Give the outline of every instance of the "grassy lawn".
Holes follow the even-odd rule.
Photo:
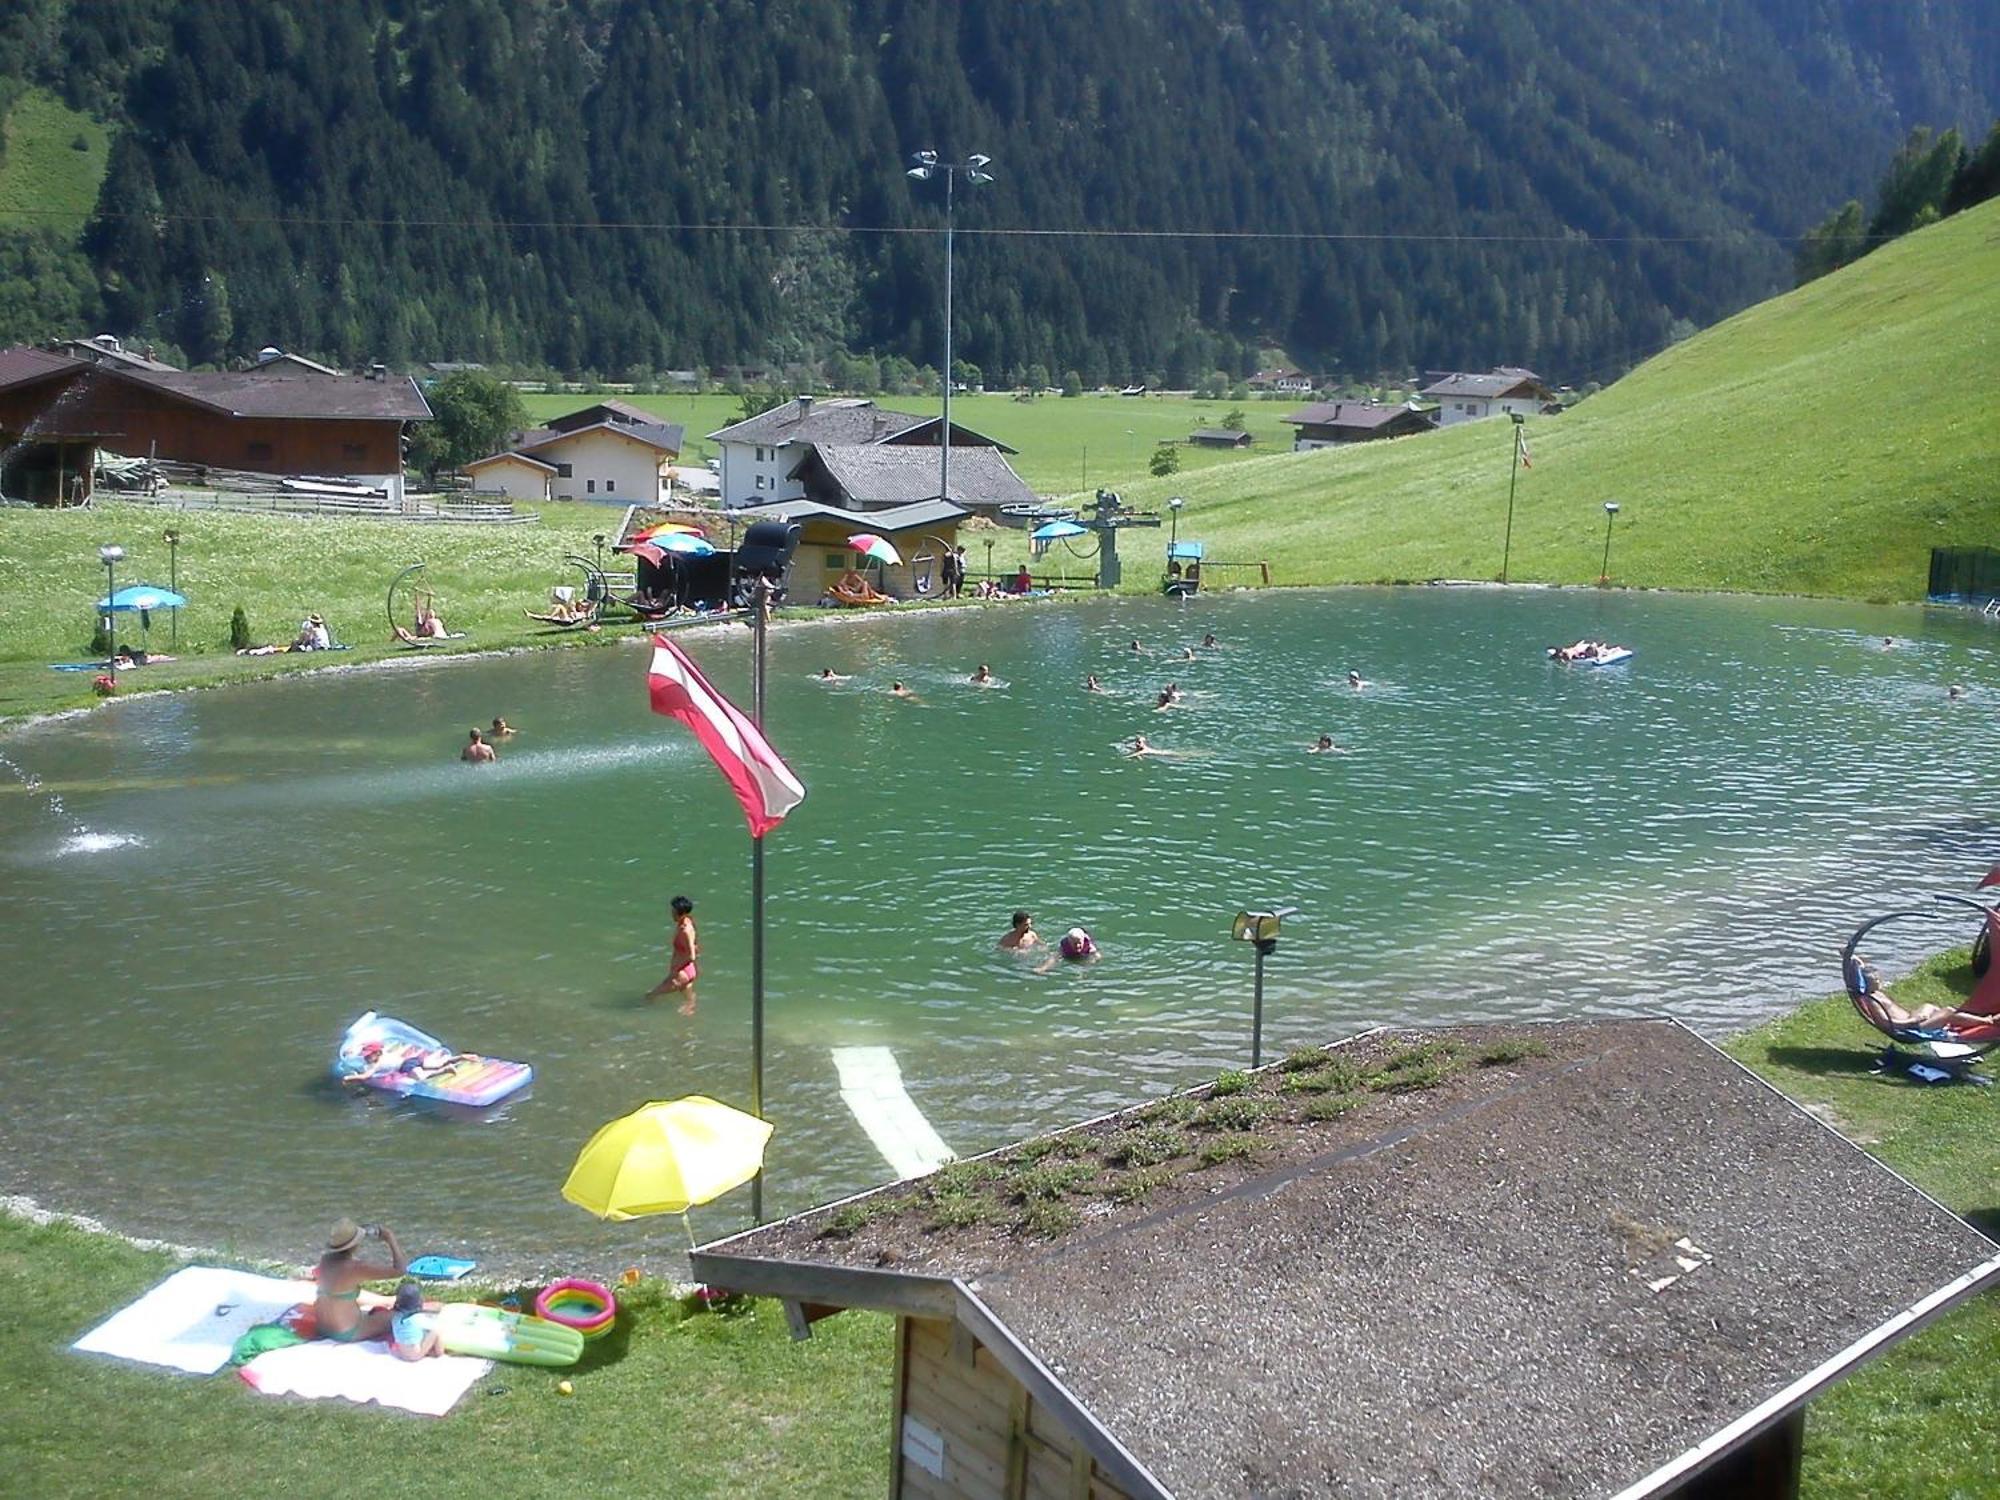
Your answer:
[[[93,210],[107,165],[110,136],[108,128],[84,114],[71,110],[54,96],[36,88],[24,93],[5,120],[6,151],[0,159],[0,223],[30,227],[50,226],[70,235],[80,234],[85,217]],[[75,148],[81,138],[85,149]]]
[[[1893,1495],[1911,1500],[1951,1500],[1993,1493],[2000,1462],[2000,1425],[1993,1417],[1994,1371],[2000,1368],[2000,1295],[1989,1293],[1901,1344],[1813,1405],[1808,1420],[1803,1493],[1842,1500]],[[1812,1108],[1887,1164],[1992,1235],[2000,1233],[2000,1089],[1922,1086],[1906,1076],[1870,1073],[1879,1040],[1842,996],[1811,1003],[1729,1042],[1727,1050],[1800,1103]],[[1902,1003],[1939,1002],[1968,993],[1972,983],[1966,951],[1935,959],[1889,989]],[[1912,1299],[1933,1285],[1919,1266],[1911,1268]]]
[[[280,1493],[297,1497],[420,1492],[431,1497],[716,1496],[852,1497],[886,1489],[891,1323],[885,1318],[853,1312],[821,1323],[806,1343],[792,1344],[776,1303],[760,1303],[744,1316],[682,1315],[654,1283],[638,1289],[639,1313],[571,1372],[500,1364],[444,1419],[433,1421],[346,1404],[262,1398],[232,1376],[190,1377],[68,1352],[70,1341],[171,1273],[176,1261],[108,1237],[0,1217],[0,1471],[11,1494],[202,1496]],[[567,1373],[575,1393],[565,1398],[555,1387]]]

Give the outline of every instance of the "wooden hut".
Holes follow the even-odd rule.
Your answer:
[[[922,500],[878,510],[857,511],[810,500],[794,499],[741,508],[730,513],[746,522],[777,519],[798,522],[802,536],[791,567],[790,598],[792,603],[809,604],[850,571],[859,572],[879,591],[895,599],[912,599],[940,592],[942,551],[957,544],[958,528],[967,513],[963,507],[945,500]],[[900,565],[870,561],[848,545],[848,538],[867,532],[885,537],[904,559]]]
[[[1678,1023],[1622,1021],[1371,1033],[1261,1071],[1246,1088],[1155,1102],[702,1247],[692,1265],[709,1283],[785,1300],[796,1336],[842,1308],[874,1308],[896,1317],[890,1494],[907,1500],[1342,1495],[1794,1497],[1805,1409],[1816,1395],[1909,1332],[2000,1279],[2000,1248]]]

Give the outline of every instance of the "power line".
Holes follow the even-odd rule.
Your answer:
[[[0,214],[4,218],[280,227],[492,231],[630,232],[689,234],[818,234],[891,237],[943,235],[942,226],[855,225],[734,221],[725,223],[652,220],[595,221],[378,217],[345,215],[214,214],[22,208]],[[1509,233],[1231,230],[1176,228],[1144,229],[1000,226],[957,229],[959,235],[992,238],[1066,238],[1120,240],[1183,240],[1228,242],[1330,243],[1518,244],[1566,246],[1797,244],[1809,238],[1807,234],[1784,236],[1747,229],[1719,234],[1661,235],[1598,235],[1572,231],[1556,233]],[[1883,235],[1862,238],[1884,242],[1897,236]]]

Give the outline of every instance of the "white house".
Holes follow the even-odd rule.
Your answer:
[[[938,447],[941,419],[880,408],[871,400],[859,398],[820,399],[807,395],[708,434],[719,445],[721,500],[726,509],[806,497],[807,490],[797,471],[816,446],[856,447],[878,445]],[[1015,450],[953,422],[951,436],[954,448],[993,448],[1008,454]]]
[[[671,466],[680,453],[684,430],[677,424],[661,424],[650,412],[611,400],[551,420],[547,426],[517,434],[508,448],[466,464],[465,471],[472,479],[474,492],[525,501],[580,500],[622,505],[660,503],[671,498]]]
[[[1499,367],[1485,374],[1431,372],[1435,380],[1418,394],[1421,398],[1437,402],[1437,422],[1440,427],[1507,414],[1535,415],[1556,399],[1553,391],[1532,371],[1516,367]]]
[[[1296,395],[1310,394],[1313,388],[1312,378],[1305,372],[1295,368],[1275,368],[1257,371],[1246,382],[1248,389]]]

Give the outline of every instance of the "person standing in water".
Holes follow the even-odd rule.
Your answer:
[[[681,1015],[693,1015],[696,1008],[696,997],[693,987],[698,975],[699,942],[692,916],[693,902],[683,895],[676,895],[669,904],[674,920],[671,957],[667,976],[646,995],[648,1001],[666,993],[681,992],[685,997],[680,1008]]]
[[[461,752],[461,761],[468,763],[491,763],[497,761],[497,755],[493,747],[484,740],[481,730],[475,727],[469,731],[469,741]]]
[[[1024,951],[1040,945],[1039,935],[1034,931],[1032,914],[1024,908],[1013,912],[1010,929],[998,939],[997,947],[1004,951]]]

